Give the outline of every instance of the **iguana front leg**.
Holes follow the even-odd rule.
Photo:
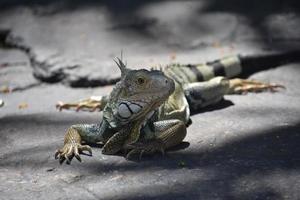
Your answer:
[[[74,156],[78,159],[77,160],[81,162],[81,159],[79,154],[86,150],[87,151],[92,155],[92,151],[90,146],[81,144],[81,137],[79,133],[76,129],[72,128],[69,128],[65,136],[64,142],[64,146],[60,149],[56,151],[55,156],[56,159],[60,159],[59,160],[61,164],[66,160],[67,160],[67,164],[70,164]]]
[[[139,137],[141,122],[137,120],[135,123],[131,123],[116,132],[112,129],[108,129],[109,125],[107,121],[103,120],[101,124],[84,124],[72,125],[68,130],[65,136],[64,145],[61,149],[57,150],[55,154],[55,158],[60,160],[61,165],[66,159],[69,165],[74,156],[81,162],[80,154],[84,151],[88,151],[92,155],[92,151],[89,145],[82,145],[82,141],[95,144],[101,142],[105,144],[103,147],[102,152],[103,154],[110,155],[114,154],[124,149],[125,144],[132,141],[136,141]]]
[[[186,128],[185,123],[179,120],[176,119],[172,120],[166,120],[155,122],[153,123],[154,131],[151,133],[148,131],[144,133],[144,138],[135,143],[127,145],[126,149],[130,150],[126,157],[129,160],[131,156],[135,154],[139,154],[139,158],[142,159],[141,158],[144,153],[148,154],[152,154],[156,152],[160,152],[164,155],[165,150],[169,148],[177,145],[181,143],[185,137],[186,135]]]
[[[101,112],[107,103],[108,99],[108,97],[106,96],[93,96],[89,98],[81,100],[77,102],[69,103],[65,103],[60,101],[56,104],[56,108],[60,110],[61,111],[64,109],[68,110],[71,109],[75,109],[76,111],[83,110],[87,110],[91,112],[93,112],[97,110],[98,108]]]
[[[102,133],[102,128],[106,125],[102,123],[101,125],[99,124],[83,124],[73,125],[68,129],[64,139],[64,144],[62,148],[57,150],[55,154],[55,158],[59,160],[61,164],[66,160],[69,165],[74,156],[81,162],[80,154],[84,151],[88,151],[92,156],[92,151],[90,146],[88,145],[82,145],[82,141],[84,141],[90,143],[95,143],[100,142],[104,140],[104,136]]]

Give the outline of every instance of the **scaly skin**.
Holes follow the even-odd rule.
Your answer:
[[[102,153],[106,154],[114,154],[121,150],[127,150],[131,151],[134,149],[134,145],[140,138],[141,131],[143,128],[143,124],[148,122],[148,118],[153,116],[155,110],[157,110],[168,98],[174,91],[175,87],[174,81],[166,76],[161,71],[155,70],[149,71],[144,69],[140,70],[133,70],[127,69],[120,59],[117,63],[121,71],[121,81],[117,83],[110,95],[103,111],[103,120],[101,124],[98,128],[78,125],[70,128],[65,137],[64,147],[56,152],[56,157],[62,162],[66,159],[70,163],[71,158],[74,156],[78,157],[78,151],[80,154],[80,149],[81,139],[91,142],[101,142],[105,143]]]
[[[69,165],[74,156],[81,161],[79,154],[85,150],[91,152],[91,148],[87,145],[81,145],[82,141],[93,143],[100,142],[104,144],[102,154],[114,154],[120,151],[124,151],[128,152],[126,158],[130,158],[133,154],[140,154],[140,158],[145,153],[153,153],[157,151],[164,153],[165,150],[182,142],[186,135],[186,126],[189,122],[190,114],[190,110],[197,110],[209,105],[215,104],[221,100],[225,94],[235,93],[256,92],[267,90],[273,91],[284,86],[273,84],[267,84],[255,81],[239,79],[229,79],[241,73],[242,69],[240,58],[235,56],[222,59],[211,63],[195,65],[181,65],[175,64],[166,67],[163,72],[158,70],[131,70],[126,67],[120,59],[116,62],[121,71],[121,80],[117,83],[109,96],[84,100],[78,103],[65,104],[61,102],[56,106],[60,109],[65,109],[76,108],[77,111],[83,109],[89,109],[93,111],[97,109],[103,110],[103,119],[100,124],[80,125],[74,125],[70,127],[65,136],[64,146],[56,152],[55,157],[59,159],[61,164],[65,159]]]

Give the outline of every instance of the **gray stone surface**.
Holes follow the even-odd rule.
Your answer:
[[[10,199],[299,199],[299,179],[300,127],[299,123],[300,109],[299,75],[300,71],[299,64],[296,64],[258,73],[251,78],[284,84],[287,89],[274,94],[270,93],[226,96],[225,100],[234,104],[224,103],[215,110],[209,110],[197,114],[192,117],[193,124],[188,128],[188,134],[182,147],[170,152],[164,157],[157,155],[146,157],[140,162],[130,161],[125,160],[123,156],[106,156],[101,154],[101,149],[93,147],[94,157],[83,157],[83,163],[73,162],[71,166],[61,165],[53,158],[54,151],[62,145],[64,132],[71,124],[84,123],[96,123],[102,115],[98,113],[57,112],[53,106],[57,101],[62,99],[69,101],[96,94],[101,95],[109,92],[112,87],[106,87],[99,89],[71,89],[61,85],[46,85],[21,92],[2,95],[6,103],[5,107],[1,108],[0,119],[1,128],[0,135],[2,144],[0,148],[0,184],[1,198]],[[18,105],[24,102],[28,103],[28,108],[19,110]]]
[[[37,86],[41,83],[33,76],[33,70],[30,65],[28,58],[24,53],[18,50],[8,50],[0,49],[0,90],[4,90],[6,88],[11,91],[22,90],[24,90],[33,87]]]
[[[275,51],[294,48],[298,48],[300,36],[299,20],[297,7],[293,7],[293,1],[284,3],[280,1],[271,3],[274,9],[263,9],[270,7],[269,2],[259,2],[259,7],[254,3],[240,5],[239,1],[231,0],[232,5],[236,6],[229,7],[217,1],[144,1],[134,4],[127,1],[123,3],[113,1],[113,3],[92,1],[86,5],[74,5],[67,1],[46,6],[37,3],[34,7],[27,7],[21,6],[1,11],[0,17],[0,29],[10,29],[12,38],[6,41],[26,50],[31,62],[36,77],[46,82],[56,82],[60,81],[75,87],[83,87],[103,85],[113,82],[118,78],[119,73],[114,65],[113,58],[120,55],[121,50],[123,50],[125,59],[134,67],[149,66],[168,63],[172,61],[188,63],[201,62],[229,54],[244,53],[259,53],[270,49]],[[5,0],[3,5],[9,5]],[[169,59],[175,56],[176,60]],[[256,11],[250,12],[251,8]]]
[[[43,5],[46,1],[33,1],[30,8],[21,1],[0,1],[6,8],[0,12],[0,29],[10,28],[13,35],[23,38],[23,43],[17,42],[30,49],[27,55],[18,50],[0,49],[0,63],[12,63],[9,67],[0,67],[0,85],[25,86],[25,90],[21,90],[6,94],[0,93],[0,99],[5,100],[5,106],[0,108],[0,199],[175,199],[300,199],[299,147],[300,139],[300,64],[292,64],[257,73],[249,78],[286,85],[286,89],[276,93],[269,93],[226,96],[224,102],[213,108],[208,109],[192,116],[193,124],[189,127],[185,143],[169,152],[165,157],[158,155],[145,157],[141,162],[125,160],[123,156],[104,156],[99,147],[93,147],[94,157],[83,157],[83,163],[74,162],[70,165],[59,165],[52,155],[62,145],[64,133],[70,125],[80,123],[94,123],[100,120],[102,113],[64,112],[55,111],[55,105],[58,100],[72,101],[94,95],[102,95],[111,92],[112,86],[97,88],[70,88],[60,83],[52,84],[41,84],[31,76],[32,69],[40,79],[45,80],[53,74],[63,76],[58,80],[68,84],[81,83],[85,86],[100,80],[110,79],[118,76],[117,68],[113,64],[112,59],[123,49],[127,61],[132,67],[148,66],[172,62],[202,62],[233,53],[256,53],[289,50],[299,47],[299,19],[297,1],[261,1],[257,7],[257,1],[211,1],[152,1],[133,4],[111,3],[105,0],[98,4],[90,3],[86,5],[67,7],[64,3]],[[28,87],[32,83],[38,86]],[[28,56],[33,60],[29,63]],[[41,64],[33,65],[35,61]]]

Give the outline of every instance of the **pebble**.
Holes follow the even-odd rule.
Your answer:
[[[4,106],[4,102],[1,98],[0,101],[0,107]]]

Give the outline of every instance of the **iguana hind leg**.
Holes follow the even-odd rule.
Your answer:
[[[241,94],[251,92],[260,92],[267,91],[276,92],[281,88],[286,88],[282,85],[278,84],[273,84],[265,83],[258,81],[252,80],[248,80],[236,78],[234,79],[230,79],[229,84],[229,94]]]
[[[186,135],[186,127],[184,123],[184,122],[175,119],[173,120],[165,120],[156,122],[155,121],[153,125],[154,127],[153,137],[151,138],[143,138],[139,141],[133,144],[128,145],[129,152],[126,157],[128,160],[132,155],[136,154],[140,154],[139,155],[140,160],[141,158],[144,153],[147,154],[152,154],[156,152],[160,152],[164,155],[165,150],[169,148],[177,145],[181,143],[185,137]],[[152,135],[147,133],[146,135]]]
[[[228,79],[224,77],[217,77],[205,82],[197,82],[184,85],[184,92],[190,107],[193,110],[197,110],[204,107],[218,103],[222,99],[224,95],[229,94],[238,94],[250,92],[260,92],[267,91],[276,92],[280,88],[284,88],[284,86],[277,84],[270,84],[252,80],[241,79],[237,78],[233,79]]]
[[[114,154],[122,150],[125,140],[126,142],[126,137],[127,139],[129,133],[127,132],[121,131],[116,133],[106,142],[106,143],[103,148],[102,151],[103,154],[110,155]]]
[[[179,120],[173,119],[175,120],[167,120],[159,121],[154,123],[154,127],[156,138],[157,139],[161,141],[162,141],[163,145],[164,145],[165,149],[175,146],[181,143],[185,137],[187,132],[185,123]]]
[[[218,103],[222,99],[224,95],[228,93],[229,87],[229,81],[227,78],[223,77],[216,77],[208,81],[202,82],[198,82],[187,84],[184,86],[184,90],[185,96],[189,104],[189,106],[192,111],[196,111],[201,108]]]

